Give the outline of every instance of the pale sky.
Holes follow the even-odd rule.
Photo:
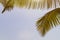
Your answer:
[[[43,11],[36,9],[32,10],[32,9],[27,10],[29,9],[25,9],[14,7],[14,9],[10,11],[5,11],[3,15],[1,12],[3,10],[3,6],[1,4],[0,7],[0,40],[60,40],[60,26],[59,28],[60,25],[57,25],[59,26],[52,29],[43,37],[40,35],[36,28],[36,24],[35,26],[37,20],[39,19],[37,18],[41,18],[47,11],[48,10],[43,10]]]

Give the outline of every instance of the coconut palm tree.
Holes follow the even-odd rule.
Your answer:
[[[37,29],[42,35],[43,36],[52,28],[54,28],[52,27],[60,24],[60,8],[57,8],[57,5],[60,5],[60,0],[0,0],[0,4],[1,2],[3,4],[4,8],[2,12],[3,14],[5,10],[8,10],[13,9],[14,6],[21,7],[21,8],[25,8],[29,9],[30,8],[34,9],[37,8],[42,9],[46,8],[47,10],[51,8],[55,8],[54,9],[48,12],[40,19],[36,22]]]

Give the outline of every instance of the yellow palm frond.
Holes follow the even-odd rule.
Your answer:
[[[60,24],[60,8],[57,8],[49,12],[40,19],[37,21],[37,28],[40,33],[41,31],[42,36],[43,36],[52,28],[54,27],[52,26],[55,26],[59,24]]]
[[[42,8],[42,9],[46,7],[48,8],[52,8],[53,4],[56,8],[57,3],[58,4],[60,4],[60,0],[0,0],[0,4],[1,2],[3,4],[5,8],[4,7],[5,11],[7,9],[13,8],[13,6],[18,6],[24,8],[22,7],[30,8],[34,8],[32,9],[39,8],[39,9]]]
[[[12,9],[14,5],[14,0],[10,0],[6,1],[6,2],[4,6],[4,8],[2,12],[2,13],[6,10]]]

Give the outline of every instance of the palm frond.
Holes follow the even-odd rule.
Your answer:
[[[59,4],[60,6],[60,0],[0,0],[0,3],[2,3],[4,7],[4,10],[8,9],[12,9],[14,5],[15,6],[18,6],[24,8],[22,7],[28,8],[32,8],[33,9],[37,8],[42,9],[46,7],[49,9],[50,7],[51,9],[54,4],[55,8],[58,7],[55,5]]]
[[[56,9],[57,6],[55,5],[60,4],[60,0],[36,0],[38,1],[34,0],[15,0],[15,4],[21,6],[19,7],[24,7],[35,8],[42,8],[42,9],[46,7],[48,8],[52,8],[53,5]],[[35,6],[36,7],[34,7],[34,6]]]
[[[14,0],[8,0],[4,6],[4,8],[2,12],[2,13],[6,10],[14,9],[13,8],[14,4]]]
[[[40,19],[38,20],[36,24],[37,24],[37,28],[38,30],[42,35],[43,36],[52,28],[54,27],[52,26],[55,26],[59,24],[60,24],[60,8],[57,8],[49,12]]]

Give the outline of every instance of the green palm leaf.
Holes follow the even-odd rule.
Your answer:
[[[53,26],[55,26],[59,24],[60,24],[60,8],[57,8],[49,12],[40,19],[37,21],[37,27],[38,31],[42,34],[43,37],[52,27],[53,29]]]

